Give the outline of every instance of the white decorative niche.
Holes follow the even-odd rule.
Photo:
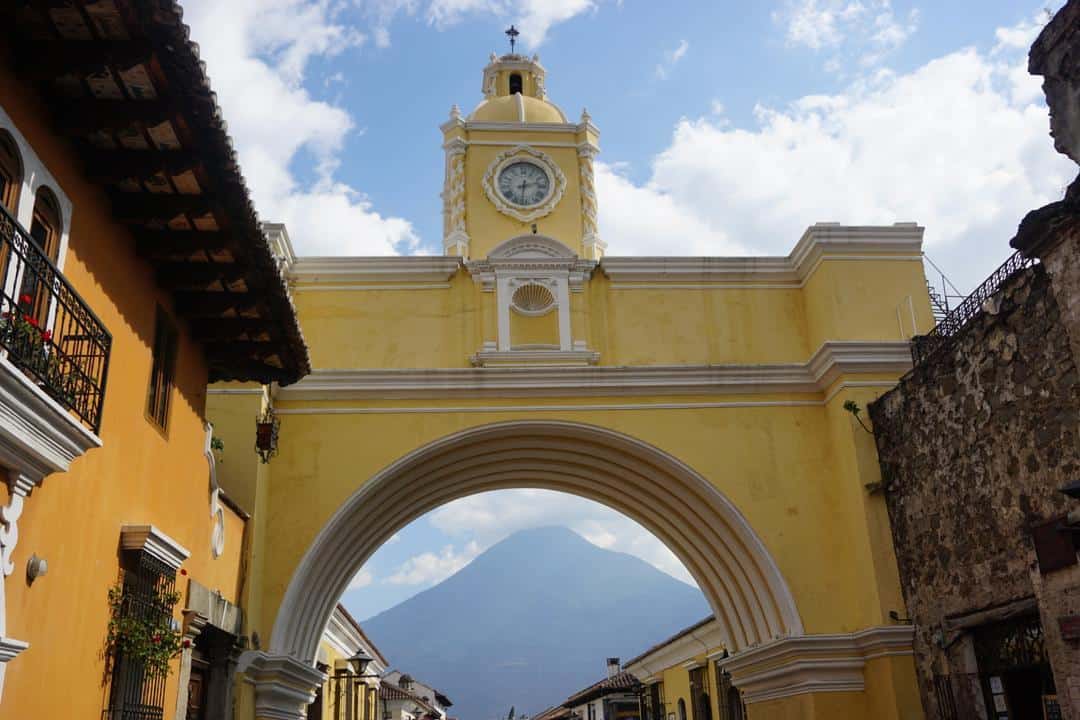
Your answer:
[[[480,350],[470,358],[473,365],[482,367],[532,365],[565,366],[595,364],[599,359],[597,353],[589,351],[582,340],[572,339],[570,315],[570,293],[581,292],[597,263],[581,259],[562,243],[552,238],[540,235],[523,235],[501,243],[484,259],[465,263],[475,282],[486,292],[496,292],[497,336],[494,340],[486,340]],[[511,339],[511,312],[533,317],[556,311],[558,326],[558,345],[553,347],[515,347]]]
[[[551,157],[541,151],[526,145],[519,145],[499,153],[488,166],[482,181],[484,192],[488,198],[499,211],[522,222],[530,222],[550,214],[561,200],[565,192],[567,182],[564,174]],[[498,178],[502,170],[509,165],[518,162],[527,162],[540,168],[548,177],[551,190],[542,202],[533,206],[519,206],[503,196],[498,187]]]

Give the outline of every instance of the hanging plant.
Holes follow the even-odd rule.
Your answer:
[[[112,659],[121,656],[142,666],[147,677],[166,677],[169,673],[171,660],[190,644],[189,640],[182,639],[181,633],[173,628],[173,609],[180,598],[180,592],[155,588],[144,598],[136,598],[130,593],[125,593],[122,582],[109,589],[110,620],[108,625],[107,650]]]

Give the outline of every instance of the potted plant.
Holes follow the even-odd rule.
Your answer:
[[[171,660],[190,644],[174,627],[173,610],[180,597],[180,592],[155,587],[148,598],[133,598],[132,593],[126,592],[122,583],[118,583],[109,590],[110,617],[106,645],[108,655],[113,659],[120,656],[141,666],[147,677],[165,677],[169,674]]]

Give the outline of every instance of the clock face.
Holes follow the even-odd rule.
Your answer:
[[[520,207],[529,207],[537,205],[546,200],[551,191],[551,182],[546,172],[540,167],[532,162],[518,161],[509,164],[500,171],[498,178],[498,188],[501,195],[510,202]]]

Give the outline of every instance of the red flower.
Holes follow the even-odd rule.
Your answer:
[[[158,645],[161,641],[161,636],[159,635],[154,635],[152,638],[152,642]]]
[[[3,313],[2,317],[5,319],[9,319],[13,318],[13,313],[10,311],[8,311]]]
[[[43,340],[47,342],[51,341],[52,337],[51,331],[46,329],[42,332],[41,336]]]
[[[25,293],[20,296],[19,303],[28,305],[32,303],[32,298],[30,294]]]
[[[180,574],[183,576],[187,576],[188,572],[187,573],[186,569],[180,569]]]
[[[189,648],[191,645],[191,641],[188,639],[184,639],[182,645],[185,648]]]
[[[38,327],[39,323],[37,318],[29,315],[24,315],[24,320],[29,324],[34,327]]]

